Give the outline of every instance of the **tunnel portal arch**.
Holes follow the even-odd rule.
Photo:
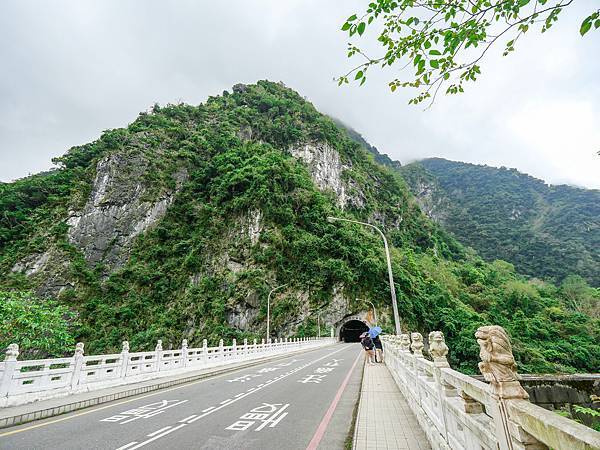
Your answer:
[[[339,326],[338,325],[337,335],[340,341],[347,342],[359,342],[360,340],[359,336],[364,332],[369,330],[369,325],[365,318],[366,314],[359,314],[345,317]]]

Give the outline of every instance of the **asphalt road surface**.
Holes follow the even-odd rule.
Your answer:
[[[353,408],[357,401],[363,360],[360,344],[338,344],[187,384],[102,405],[0,431],[0,450],[15,449],[104,449],[133,450],[142,448],[146,450],[163,449],[342,449],[351,425]]]

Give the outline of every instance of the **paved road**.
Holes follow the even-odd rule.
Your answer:
[[[338,344],[203,380],[28,424],[0,431],[0,449],[117,449],[121,450],[186,449],[341,449],[350,427],[353,406],[356,402],[362,365],[361,350],[359,344]]]

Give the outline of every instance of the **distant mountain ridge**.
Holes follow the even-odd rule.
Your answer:
[[[429,158],[404,165],[379,151],[365,140],[361,134],[339,120],[333,120],[345,129],[350,137],[371,153],[376,161],[399,172],[416,198],[421,210],[430,218],[441,225],[463,243],[473,248],[487,260],[501,259],[512,263],[518,271],[530,276],[560,282],[570,275],[579,275],[594,287],[600,287],[600,191],[567,185],[549,185],[541,180],[512,168],[487,166],[448,160],[441,158]]]
[[[475,249],[487,260],[503,259],[514,264],[517,270],[530,276],[549,279],[559,282],[570,274],[580,275],[594,286],[600,286],[600,191],[563,185],[548,185],[543,181],[522,173],[515,169],[501,168],[451,161],[440,158],[430,158],[401,167],[400,171],[425,213],[455,235],[459,240]]]

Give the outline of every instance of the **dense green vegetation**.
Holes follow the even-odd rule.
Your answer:
[[[54,301],[37,299],[32,294],[25,292],[10,292],[0,291],[0,348],[5,348],[10,344],[16,342],[20,343],[21,358],[30,358],[61,355],[68,349],[74,349],[74,330],[77,324],[74,318],[74,314],[62,305],[57,305]]]
[[[355,298],[368,298],[376,304],[386,331],[392,331],[386,269],[380,239],[364,227],[326,222],[328,214],[382,222],[391,241],[400,312],[406,328],[425,332],[440,328],[446,335],[453,367],[475,373],[479,350],[473,335],[479,325],[493,323],[505,326],[514,338],[515,353],[522,372],[597,371],[600,366],[600,323],[575,306],[597,301],[598,291],[577,289],[577,279],[568,293],[548,283],[526,281],[506,262],[485,263],[424,216],[398,173],[376,163],[372,155],[295,92],[279,84],[264,81],[251,86],[239,86],[198,106],[180,105],[156,107],[124,129],[108,131],[96,142],[70,150],[59,162],[59,168],[44,176],[63,181],[51,200],[34,201],[46,187],[35,177],[2,186],[12,199],[1,204],[0,217],[8,211],[20,220],[3,223],[6,244],[0,249],[0,288],[13,293],[39,289],[45,283],[44,273],[29,277],[11,269],[35,250],[53,249],[63,257],[69,281],[54,295],[59,303],[76,314],[80,326],[71,328],[76,339],[85,341],[87,353],[117,350],[122,340],[129,339],[133,349],[151,349],[159,338],[167,345],[178,346],[183,337],[194,347],[204,339],[263,337],[267,291],[277,283],[288,283],[288,288],[279,292],[272,304],[272,329],[281,336],[315,334],[317,311],[326,311],[336,285],[342,288],[353,312],[368,308]],[[93,266],[85,261],[85,255],[67,239],[67,210],[79,208],[89,195],[97,160],[111,154],[134,154],[141,151],[153,156],[152,171],[140,181],[159,191],[172,183],[172,174],[184,168],[189,175],[162,219],[135,240],[127,264],[107,274],[101,263]],[[289,147],[308,141],[325,142],[338,151],[347,168],[342,176],[363,198],[363,206],[338,209],[333,192],[318,190],[304,164],[290,155]],[[253,245],[244,225],[252,213],[260,211],[261,229],[258,243]],[[243,327],[233,318],[242,310],[254,314]],[[0,337],[26,345],[24,336]],[[64,342],[63,352],[72,352],[71,342]]]
[[[474,248],[487,260],[501,259],[512,262],[519,272],[559,283],[570,274],[580,275],[593,286],[600,287],[600,191],[581,189],[565,185],[549,186],[542,181],[521,173],[514,169],[496,168],[450,161],[438,158],[431,158],[402,167],[401,172],[416,195],[422,183],[431,187],[430,199],[421,199],[433,207],[433,212],[445,228],[450,231],[463,243]]]

